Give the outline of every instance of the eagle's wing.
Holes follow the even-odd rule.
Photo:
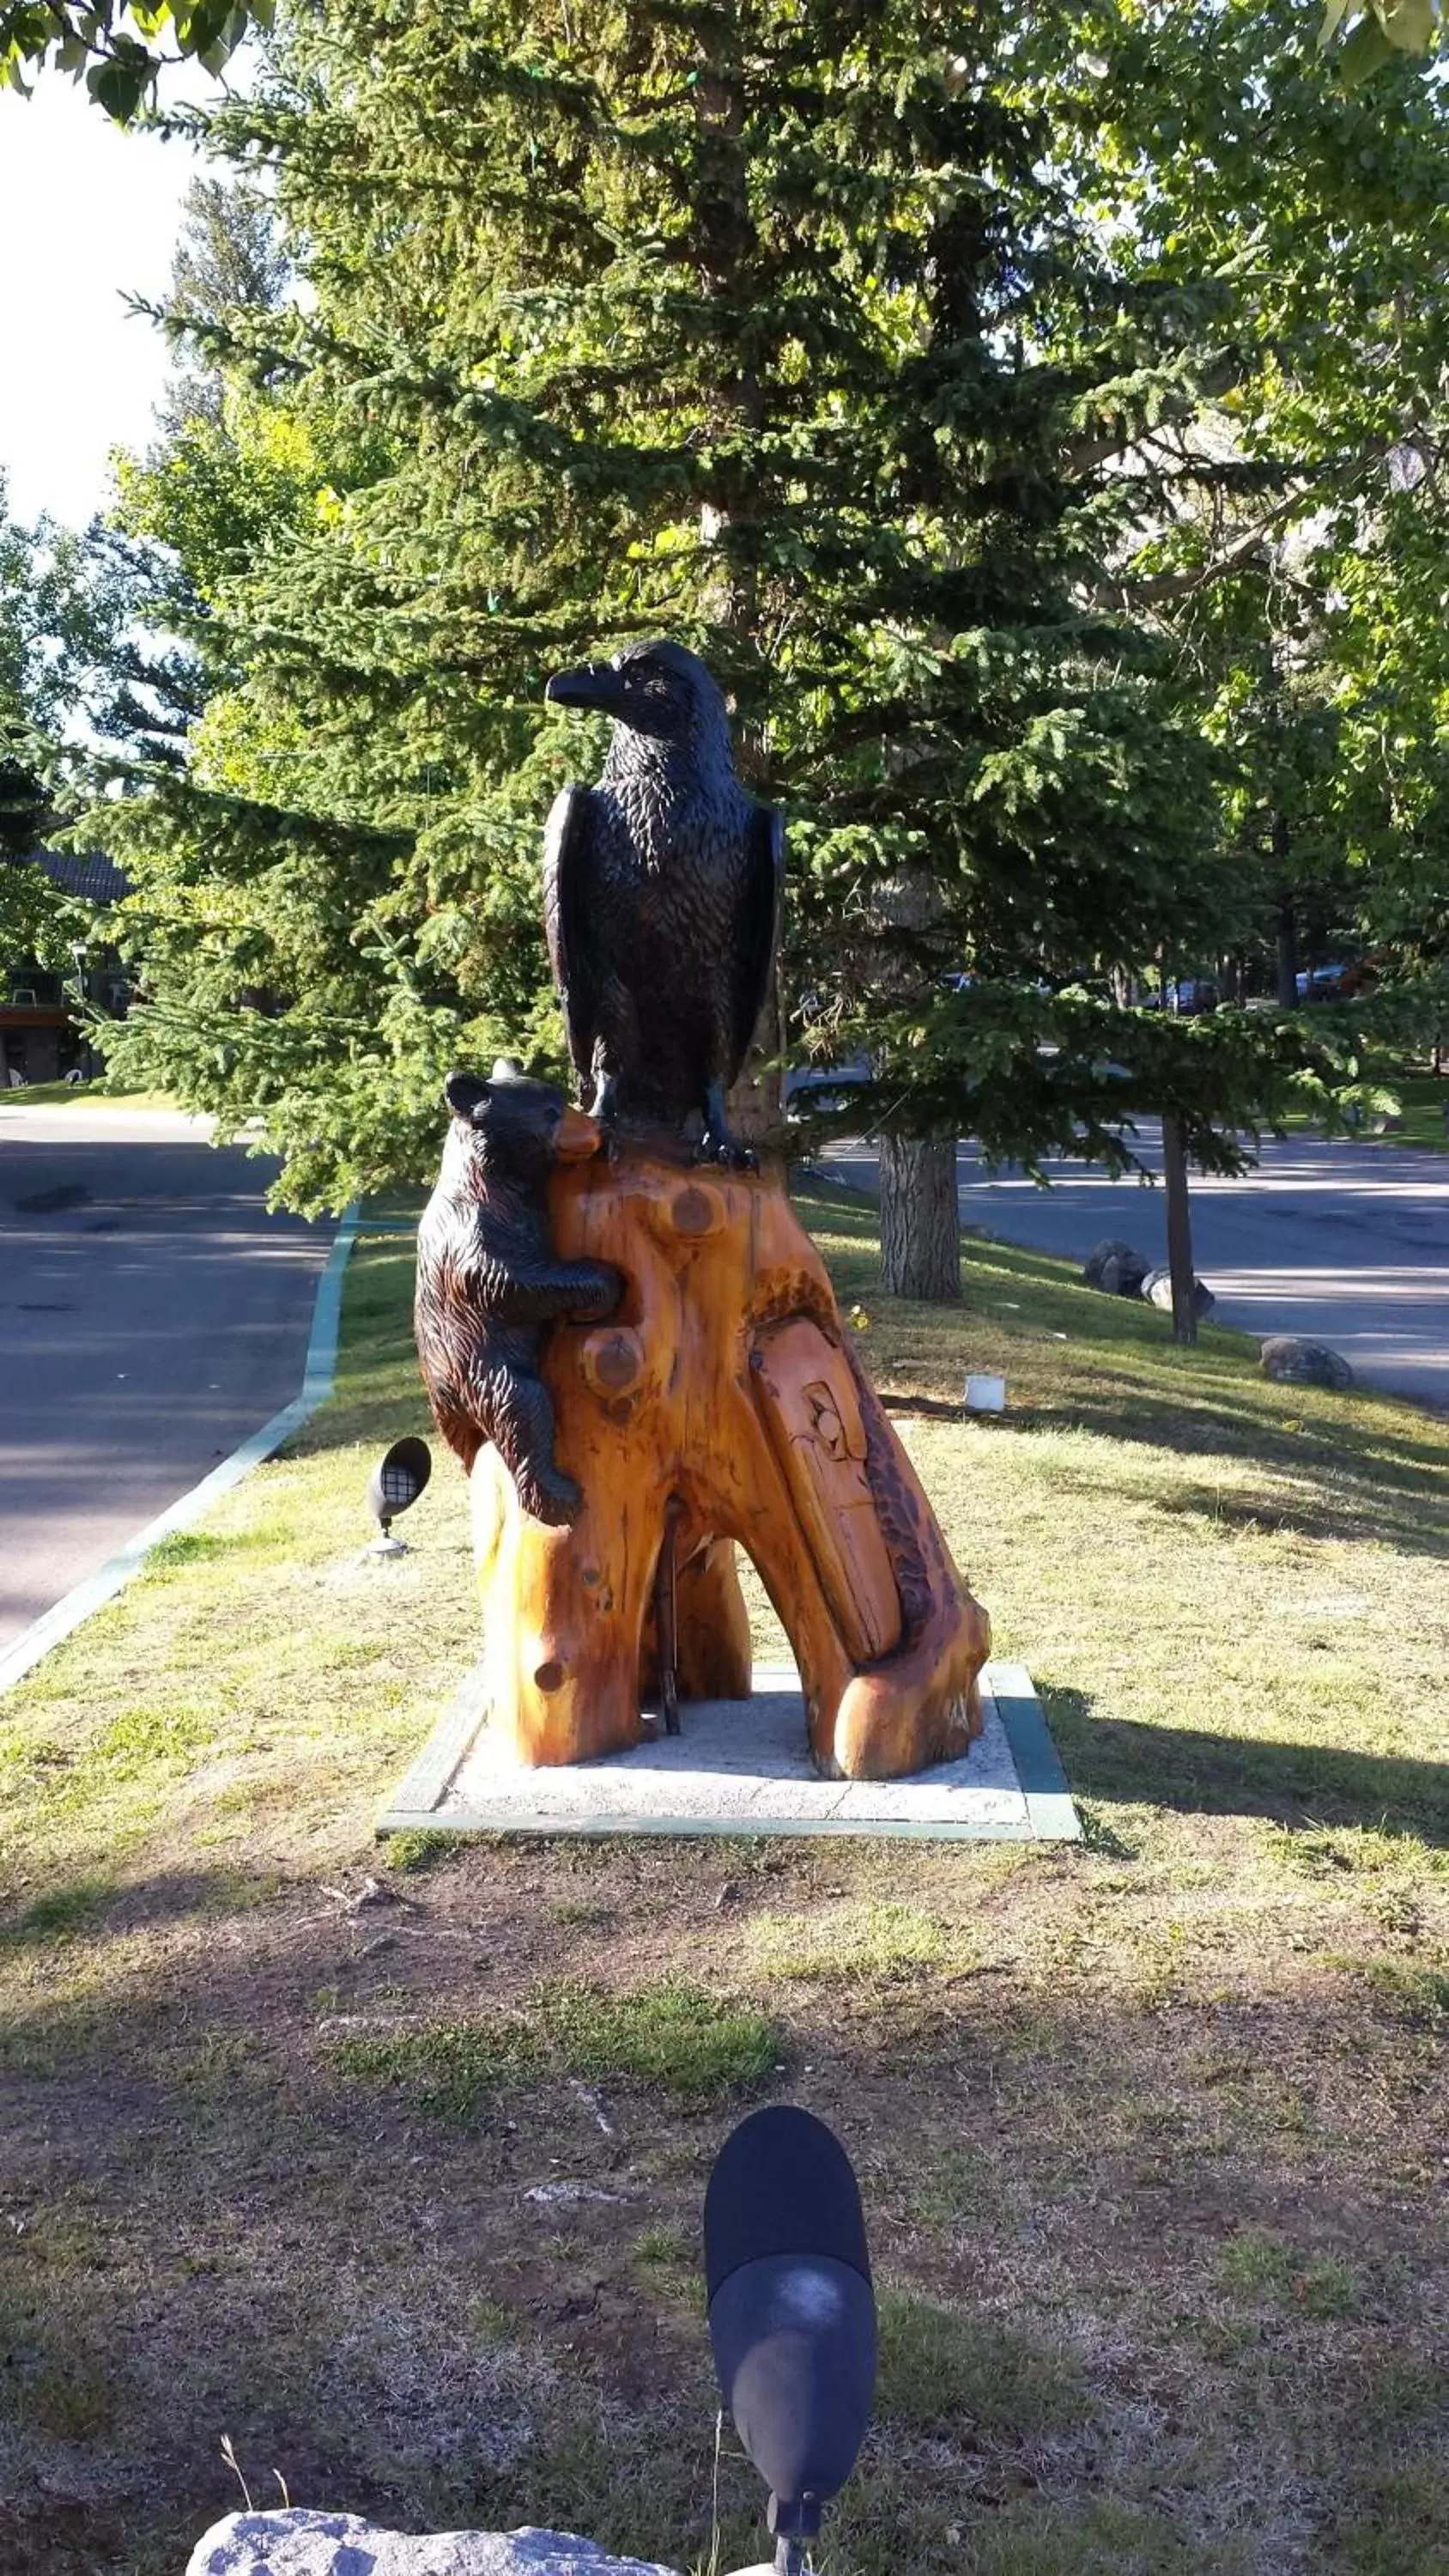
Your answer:
[[[587,894],[589,789],[575,782],[560,790],[546,823],[543,869],[544,920],[553,978],[562,1003],[571,1060],[582,1077],[591,1073],[596,1029],[596,992],[591,957]]]
[[[733,1067],[728,1079],[732,1084],[739,1076],[767,996],[779,922],[784,870],[784,831],[782,818],[776,809],[756,805],[750,826],[745,891],[741,912],[734,984]]]

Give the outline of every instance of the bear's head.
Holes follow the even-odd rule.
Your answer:
[[[523,1076],[500,1061],[489,1080],[455,1071],[447,1077],[443,1091],[455,1122],[466,1130],[470,1158],[482,1172],[527,1188],[541,1188],[551,1167],[557,1162],[586,1159],[596,1151],[602,1138],[596,1122],[569,1104],[557,1086]]]

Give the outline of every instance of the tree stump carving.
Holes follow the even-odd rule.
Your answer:
[[[583,1495],[571,1527],[550,1527],[526,1512],[496,1450],[483,1448],[472,1471],[475,1541],[483,1603],[486,1685],[491,1718],[527,1764],[570,1762],[636,1745],[648,1732],[640,1707],[660,1689],[655,1584],[667,1529],[674,1549],[675,1666],[679,1698],[749,1696],[751,1643],[733,1552],[742,1544],[758,1569],[797,1655],[814,1762],[827,1776],[892,1777],[962,1754],[981,1727],[977,1677],[989,1646],[988,1621],[958,1577],[923,1492],[842,1327],[828,1277],[774,1173],[701,1174],[680,1159],[627,1144],[613,1157],[557,1167],[548,1184],[553,1240],[562,1261],[606,1263],[627,1282],[617,1313],[604,1325],[555,1324],[543,1358],[560,1467]]]
[[[781,817],[745,794],[734,771],[725,701],[702,663],[675,644],[653,642],[549,682],[553,701],[610,713],[614,740],[599,787],[562,790],[546,829],[543,910],[571,1055],[591,1116],[500,1064],[491,1083],[450,1076],[453,1129],[419,1241],[418,1347],[437,1421],[471,1476],[489,1721],[528,1765],[573,1763],[640,1743],[651,1696],[672,1728],[680,1700],[749,1696],[751,1637],[734,1554],[743,1545],[773,1600],[799,1663],[813,1760],[826,1776],[891,1778],[961,1754],[981,1728],[978,1676],[989,1646],[988,1620],[957,1574],[924,1494],[841,1324],[827,1272],[792,1212],[780,1173],[763,1172],[725,1115],[769,987],[784,861]]]

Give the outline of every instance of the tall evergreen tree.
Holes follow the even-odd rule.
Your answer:
[[[282,302],[289,282],[288,262],[278,243],[275,214],[266,196],[246,182],[197,177],[189,185],[183,203],[181,235],[173,261],[169,310],[175,329],[225,326],[238,314],[273,312]],[[200,363],[176,372],[157,414],[162,431],[174,438],[195,420],[223,425],[225,374],[215,360],[208,361],[204,343],[194,341]]]
[[[1222,274],[1188,278],[1118,140],[1104,152],[1092,28],[1064,3],[1031,16],[812,0],[618,7],[578,18],[522,0],[362,11],[354,0],[322,0],[292,17],[270,82],[212,119],[214,146],[273,166],[288,246],[308,281],[306,307],[202,335],[261,385],[250,452],[224,494],[202,495],[181,455],[152,484],[157,510],[236,533],[284,449],[290,500],[211,556],[199,606],[217,679],[190,773],[125,806],[150,994],[127,1040],[135,1062],[225,1115],[264,1110],[294,1198],[315,1205],[424,1162],[438,1074],[461,1051],[558,1059],[537,917],[539,817],[582,748],[540,702],[549,669],[648,630],[680,633],[733,687],[754,785],[786,806],[793,872],[788,988],[829,1002],[831,1044],[869,1039],[890,1167],[907,1199],[948,1159],[964,1116],[1002,1153],[1093,1147],[1131,1159],[1122,1121],[1143,1105],[1172,1111],[1198,1159],[1232,1162],[1232,1124],[1280,1105],[1307,1060],[1291,1029],[1150,1027],[1081,983],[1211,950],[1222,918],[1207,767],[1166,658],[1108,590],[1159,475],[1142,439],[1266,363],[1258,313]],[[1231,126],[1256,73],[1238,35],[1213,113]],[[1314,113],[1340,133],[1355,113],[1320,82]]]
[[[27,91],[39,69],[51,65],[85,81],[93,96],[121,124],[131,120],[154,95],[159,74],[171,64],[194,61],[219,72],[250,31],[271,27],[274,0],[115,0],[0,0],[0,82]],[[1331,0],[1316,21],[1320,50],[1334,49],[1345,79],[1360,82],[1387,63],[1431,56],[1439,45],[1440,19],[1433,0]],[[1304,23],[1315,20],[1316,0]]]

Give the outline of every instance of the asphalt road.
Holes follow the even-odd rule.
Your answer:
[[[1343,1354],[1363,1380],[1449,1410],[1449,1155],[1385,1145],[1295,1140],[1265,1142],[1259,1168],[1237,1181],[1191,1177],[1195,1268],[1218,1296],[1218,1320],[1261,1334],[1294,1333],[1326,1341]],[[967,1143],[957,1159],[962,1219],[1004,1239],[1081,1261],[1102,1237],[1120,1237],[1160,1264],[1166,1261],[1163,1190],[1131,1180],[1112,1184],[1099,1169],[1071,1163],[1050,1164],[1053,1186],[1045,1191],[1012,1168],[991,1179]],[[868,1146],[852,1142],[830,1148],[828,1167],[873,1188],[876,1158]],[[1158,1164],[1158,1139],[1144,1129],[1144,1161]]]
[[[213,1150],[202,1131],[178,1112],[116,1112],[87,1105],[46,1110],[0,1101],[0,1648],[290,1401],[300,1390],[317,1281],[329,1250],[332,1229],[264,1211],[271,1167],[236,1149]]]

